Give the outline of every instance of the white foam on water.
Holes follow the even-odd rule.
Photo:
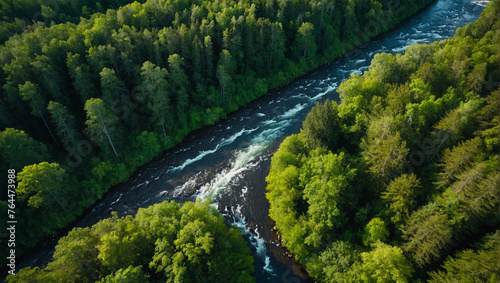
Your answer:
[[[190,150],[195,146],[193,144],[192,146],[178,150],[177,152],[176,150],[176,153],[183,152]]]
[[[200,160],[206,156],[216,152],[222,147],[228,145],[232,143],[239,137],[245,134],[248,134],[258,129],[258,127],[256,128],[247,130],[244,128],[240,131],[234,134],[230,137],[226,139],[224,139],[213,149],[200,152],[199,153],[196,157],[189,159],[185,160],[184,163],[179,166],[171,168],[166,172],[169,173],[175,171],[184,169],[187,166],[196,162]]]
[[[235,159],[232,163],[230,169],[225,169],[214,177],[211,182],[206,184],[201,187],[196,197],[197,199],[201,199],[214,198],[222,191],[227,188],[230,182],[238,175],[242,172],[250,168],[253,165],[249,162],[254,159],[257,154],[261,152],[265,149],[267,145],[263,144],[253,144],[248,147],[244,150],[236,152]]]
[[[406,50],[406,48],[410,46],[411,45],[407,45],[402,47],[397,48],[393,48],[392,51],[396,53],[400,53]]]
[[[267,120],[261,123],[264,127],[265,126],[271,125],[275,123],[277,123],[277,121],[273,119],[269,119],[271,120]]]
[[[441,39],[445,37],[441,35],[436,33],[424,33],[424,35],[428,38],[437,39]]]
[[[240,196],[242,198],[244,198],[246,193],[248,192],[248,188],[249,187],[245,186],[244,187],[242,190],[242,192]]]
[[[366,67],[363,67],[356,69],[351,72],[358,75],[362,75],[364,71],[368,69],[367,67],[365,68]]]
[[[235,180],[239,174],[255,166],[256,165],[251,162],[264,151],[270,143],[279,137],[282,133],[284,128],[292,122],[288,119],[277,122],[274,120],[268,120],[261,123],[272,127],[264,130],[258,134],[250,141],[249,146],[239,151],[235,151],[234,158],[231,164],[230,168],[222,170],[222,172],[218,173],[211,181],[200,188],[197,194],[197,199],[216,198],[217,195],[229,186],[230,182]],[[283,118],[294,116],[299,111],[304,108],[305,105],[299,104],[295,108],[288,111],[280,117]]]
[[[339,84],[335,83],[331,85],[323,92],[322,92],[311,98],[312,101],[315,101],[321,98],[327,94],[334,90],[339,86],[337,85]]]
[[[472,3],[479,6],[485,7],[491,2],[489,1],[473,1]]]
[[[197,183],[198,183],[197,178],[200,173],[197,174],[189,179],[181,185],[174,188],[173,193],[172,191],[172,196],[177,197],[183,192],[190,188],[192,188],[196,187]]]
[[[400,53],[406,50],[409,46],[419,43],[426,43],[428,42],[428,38],[427,37],[425,38],[418,38],[408,39],[406,43],[407,44],[403,46],[398,48],[394,48],[393,47],[392,52],[396,53]]]
[[[366,59],[361,59],[354,61],[354,64],[358,64],[366,61]]]
[[[236,209],[233,207],[231,207],[233,222],[232,224],[242,232],[246,236],[247,236],[251,244],[256,250],[256,254],[264,263],[263,270],[268,273],[273,275],[274,270],[270,263],[270,257],[266,255],[266,250],[265,241],[258,232],[258,227],[253,234],[250,229],[246,224],[246,219],[243,215],[241,211],[242,207],[240,204],[237,204]]]
[[[263,113],[256,113],[256,116],[261,117],[267,116]]]
[[[299,93],[299,94],[288,97],[288,99],[290,99],[303,98],[307,96],[303,93]]]
[[[274,270],[270,264],[270,257],[266,255],[264,260],[265,266],[264,264],[263,270],[271,274],[272,275],[274,275]]]
[[[280,119],[285,119],[293,117],[299,112],[303,109],[305,108],[306,104],[297,104],[295,107],[289,110],[283,114],[278,117]]]
[[[282,127],[288,126],[287,125],[291,122],[287,121],[282,121],[275,124],[275,128],[266,129],[256,136],[252,141],[252,143],[255,143],[259,145],[266,146],[273,140],[277,138],[282,132]]]

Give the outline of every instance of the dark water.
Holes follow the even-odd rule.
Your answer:
[[[265,198],[265,179],[269,170],[270,158],[286,136],[299,132],[301,122],[314,104],[328,99],[338,100],[336,87],[352,73],[360,74],[367,69],[374,54],[382,52],[396,53],[415,43],[428,43],[452,36],[456,28],[476,20],[487,1],[439,0],[395,30],[355,50],[341,59],[324,67],[278,91],[272,92],[232,114],[228,119],[191,135],[178,146],[141,169],[125,183],[117,186],[95,205],[89,213],[78,222],[77,226],[88,226],[111,215],[111,211],[117,211],[119,216],[136,213],[137,209],[167,200],[181,201],[210,198],[214,200],[213,205],[226,215],[227,219],[243,231],[255,258],[256,277],[258,282],[303,282],[312,281],[296,262],[280,244],[272,230],[274,225],[268,215],[269,205]],[[50,257],[57,239],[45,242],[21,266],[44,265]]]

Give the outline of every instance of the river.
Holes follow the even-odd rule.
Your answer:
[[[371,60],[376,53],[384,52],[391,53],[403,52],[405,48],[415,43],[429,43],[452,36],[457,28],[477,19],[487,2],[464,0],[438,0],[394,30],[354,50],[342,58],[292,83],[286,87],[268,94],[233,113],[224,121],[191,134],[180,144],[137,171],[127,182],[116,186],[101,199],[76,225],[80,227],[90,226],[101,219],[109,217],[112,211],[117,211],[119,216],[135,214],[137,209],[167,200],[182,201],[211,198],[215,207],[226,216],[227,221],[242,230],[255,258],[255,274],[258,282],[284,282],[295,283],[312,281],[297,263],[280,244],[276,234],[272,232],[273,223],[268,215],[269,204],[265,198],[265,178],[268,174],[271,157],[286,136],[299,132],[302,121],[314,104],[328,99],[338,101],[338,95],[335,90],[351,73],[359,74],[368,69]],[[20,266],[45,265],[53,251],[57,238],[43,242]]]

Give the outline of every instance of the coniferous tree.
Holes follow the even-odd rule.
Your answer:
[[[56,129],[56,134],[59,138],[64,146],[76,143],[77,133],[75,126],[76,122],[73,116],[68,111],[66,107],[58,102],[50,101],[47,107],[47,109],[51,115],[52,119],[50,120]]]
[[[141,69],[141,74],[142,82],[138,89],[141,95],[145,96],[148,108],[152,113],[151,117],[152,119],[160,129],[164,139],[167,139],[173,129],[173,119],[170,98],[169,85],[167,79],[168,73],[166,69],[161,69],[150,62],[145,62]]]
[[[110,111],[106,106],[104,101],[100,99],[92,98],[85,103],[85,109],[87,113],[87,122],[86,120],[87,129],[93,141],[97,143],[101,148],[105,148],[105,145],[109,143],[117,160],[120,161],[117,151],[113,142],[114,134],[117,129],[118,125],[118,117],[112,113]]]
[[[175,107],[177,118],[179,122],[179,128],[185,128],[187,125],[187,117],[186,112],[189,102],[188,87],[188,78],[185,73],[183,68],[184,64],[184,59],[177,54],[169,55],[168,61],[169,65],[169,83],[172,87],[173,93],[175,100]]]
[[[32,110],[32,114],[37,117],[40,117],[43,121],[48,131],[56,144],[58,143],[49,126],[45,118],[45,102],[42,97],[39,93],[38,87],[34,84],[28,81],[24,84],[19,86],[19,92],[23,99],[23,100],[28,101],[30,106]]]

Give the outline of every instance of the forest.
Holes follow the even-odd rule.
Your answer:
[[[24,224],[16,230],[16,251],[19,256],[45,238],[52,236],[72,222],[113,186],[128,179],[136,169],[181,141],[189,132],[214,123],[246,103],[340,56],[354,47],[391,28],[430,3],[431,1],[350,0],[328,1],[321,0],[253,1],[152,0],[144,2],[103,1],[99,2],[58,0],[44,2],[31,0],[16,1],[2,0],[1,12],[0,81],[0,176],[7,176],[7,169],[15,170],[17,178],[15,201],[16,219]],[[0,208],[5,212],[12,204],[3,193]],[[7,221],[3,213],[0,221]]]
[[[181,205],[173,201],[156,204],[139,210],[135,217],[118,218],[116,214],[111,218],[105,219],[90,227],[73,229],[69,234],[59,240],[53,259],[45,268],[25,268],[13,276],[8,276],[8,282],[100,282],[104,283],[119,282],[234,282],[242,283],[255,282],[253,275],[253,257],[239,230],[227,227],[220,214],[208,201],[195,203],[187,202]]]
[[[270,203],[270,216],[275,222],[283,243],[317,282],[496,282],[500,281],[499,252],[500,196],[499,137],[500,93],[499,86],[499,1],[492,0],[477,21],[457,30],[454,37],[430,44],[418,44],[408,47],[403,54],[376,54],[369,69],[362,75],[352,74],[337,90],[341,102],[318,103],[304,119],[300,133],[287,137],[272,158],[266,196]]]
[[[0,43],[3,43],[13,35],[21,33],[27,29],[31,30],[41,26],[48,26],[67,22],[78,23],[81,17],[87,18],[91,15],[98,12],[103,13],[108,9],[118,8],[132,1],[110,0],[106,0],[97,2],[84,0],[75,1],[61,0],[44,1],[34,0],[0,0]],[[139,3],[145,2],[144,0],[140,0]]]

